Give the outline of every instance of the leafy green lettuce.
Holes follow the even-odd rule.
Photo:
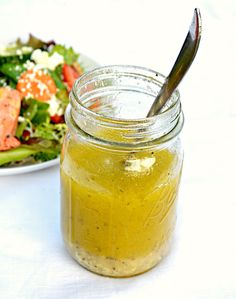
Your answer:
[[[58,141],[61,145],[64,136],[67,129],[66,124],[57,124],[43,123],[36,127],[34,134],[34,137],[42,138],[45,139]]]
[[[21,139],[23,133],[25,129],[26,129],[28,125],[31,131],[32,131],[33,127],[39,125],[43,123],[49,123],[50,121],[50,116],[48,112],[49,104],[33,99],[24,99],[23,102],[23,107],[21,110],[20,115],[23,116],[24,120],[18,125],[16,133],[16,136]]]
[[[56,85],[59,90],[65,90],[66,92],[66,87],[64,83],[63,84],[62,73],[62,65],[60,65],[56,67],[54,71],[48,70],[49,73],[54,81]]]
[[[60,151],[60,147],[56,146],[52,143],[50,147],[46,147],[40,144],[30,145],[21,145],[20,147],[16,148],[6,151],[0,152],[0,166],[6,164],[13,163],[11,162],[21,161],[27,158],[28,157],[32,156],[34,157],[36,161],[40,161],[43,162],[54,159],[55,158],[59,155]]]
[[[17,83],[20,76],[23,71],[25,71],[26,68],[22,65],[24,64],[17,64],[17,65],[13,63],[5,63],[1,65],[0,66],[0,72],[10,79]]]
[[[56,52],[64,57],[64,60],[66,64],[72,64],[78,60],[79,54],[74,51],[72,47],[66,48],[65,46],[58,44],[56,44],[51,50],[49,54],[50,55],[51,55]]]

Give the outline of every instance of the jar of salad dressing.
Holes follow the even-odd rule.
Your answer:
[[[183,125],[183,114],[181,110],[180,97],[178,91],[173,94],[161,113],[154,117],[146,118],[148,112],[165,79],[162,75],[154,71],[144,68],[132,66],[109,66],[96,69],[85,74],[77,80],[70,95],[70,104],[67,109],[66,120],[68,131],[64,141],[61,158],[61,222],[64,241],[71,256],[85,268],[102,275],[116,277],[128,277],[142,273],[153,267],[168,253],[176,220],[176,203],[181,175],[183,156],[179,135]]]

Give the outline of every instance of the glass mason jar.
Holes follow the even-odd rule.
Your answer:
[[[165,79],[162,75],[154,71],[144,68],[132,66],[109,66],[96,69],[85,74],[76,81],[70,95],[70,104],[67,109],[66,116],[68,131],[64,141],[61,158],[61,218],[63,238],[67,248],[72,257],[87,269],[102,275],[116,277],[128,277],[142,273],[155,266],[168,252],[176,220],[176,202],[180,181],[183,158],[183,153],[179,137],[183,124],[183,114],[181,110],[180,97],[178,91],[173,94],[159,115],[146,118],[149,109]]]

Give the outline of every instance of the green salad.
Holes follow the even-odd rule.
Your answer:
[[[28,41],[24,43],[19,39],[0,49],[0,167],[7,167],[37,163],[43,162],[57,158],[60,153],[62,141],[66,130],[66,126],[64,120],[64,115],[65,109],[69,101],[69,93],[76,79],[83,73],[83,69],[78,62],[79,54],[74,51],[72,47],[66,47],[53,41],[45,42],[31,35],[30,34]]]

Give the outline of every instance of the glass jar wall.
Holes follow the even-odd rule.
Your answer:
[[[164,77],[158,73],[144,68],[129,66],[111,66],[96,69],[84,75],[76,82],[70,95],[71,103],[67,109],[66,120],[68,127],[68,131],[64,141],[61,159],[61,218],[63,238],[67,248],[73,258],[86,268],[99,274],[116,277],[126,277],[140,274],[155,266],[169,251],[176,220],[176,205],[183,159],[183,153],[179,136],[183,123],[183,118],[178,90],[176,91],[158,116],[149,118],[145,117],[155,97],[164,81]]]

